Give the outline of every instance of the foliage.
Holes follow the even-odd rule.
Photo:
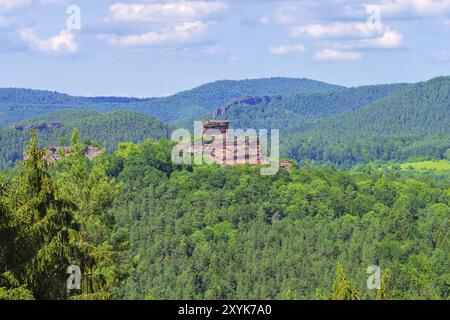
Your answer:
[[[107,114],[100,114],[96,112],[77,110],[71,110],[49,114],[23,124],[36,124],[43,123],[60,122],[63,127],[50,131],[45,130],[38,133],[41,147],[62,146],[66,145],[75,127],[78,132],[78,141],[87,144],[104,146],[108,152],[114,151],[118,142],[140,142],[148,138],[156,139],[167,138],[169,134],[169,127],[154,119],[142,114],[123,111],[119,111]],[[28,131],[18,131],[11,128],[0,128],[0,168],[7,165],[12,166],[17,161],[21,159],[29,133]]]
[[[260,176],[258,168],[245,166],[241,167],[200,166],[181,168],[170,166],[165,154],[170,154],[170,145],[148,141],[144,146],[140,145],[121,162],[121,170],[112,170],[124,186],[110,211],[117,219],[117,228],[130,237],[130,260],[136,263],[136,269],[128,279],[116,289],[120,298],[143,299],[150,296],[154,299],[301,299],[330,298],[319,292],[333,292],[336,265],[340,261],[346,269],[346,275],[338,271],[339,284],[352,284],[352,290],[338,290],[339,295],[349,293],[346,297],[365,299],[448,299],[449,259],[449,180],[423,177],[403,177],[400,171],[341,171],[331,167],[302,167],[289,172],[282,170],[275,176]],[[383,276],[381,292],[366,289],[367,266],[374,264],[381,267]],[[389,283],[386,277],[389,268]]]
[[[355,290],[347,279],[345,272],[341,263],[338,263],[336,271],[336,278],[333,287],[333,293],[331,299],[334,300],[360,300],[359,294]]]
[[[103,164],[92,164],[79,152],[75,152],[58,164],[59,168],[50,167],[44,160],[44,151],[39,150],[35,132],[33,130],[27,153],[28,158],[23,163],[18,175],[1,188],[2,197],[0,203],[0,237],[1,241],[0,262],[0,298],[5,299],[63,299],[68,298],[66,283],[68,276],[66,272],[68,265],[78,265],[83,271],[82,290],[71,294],[85,299],[110,298],[110,289],[118,277],[119,269],[113,261],[120,251],[119,244],[115,246],[111,240],[113,218],[108,216],[105,212],[111,201],[118,193],[120,185],[107,177]],[[75,142],[77,133],[73,134]]]

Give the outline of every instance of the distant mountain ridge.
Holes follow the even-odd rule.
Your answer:
[[[83,102],[87,103],[92,102],[111,102],[115,103],[119,102],[126,103],[146,100],[141,98],[127,97],[104,96],[92,97],[72,96],[67,94],[54,91],[30,89],[24,88],[0,88],[0,103],[23,103],[38,104],[42,103],[57,104],[76,102]]]
[[[10,125],[28,119],[34,118],[46,113],[74,108],[108,112],[118,110],[124,110],[144,113],[168,123],[183,123],[196,119],[212,109],[220,106],[246,95],[283,95],[299,93],[323,92],[342,89],[343,87],[309,79],[285,78],[269,78],[265,79],[245,80],[224,80],[206,84],[168,97],[154,98],[98,97],[78,97],[56,92],[13,88],[0,89],[0,126]]]
[[[144,99],[105,97],[90,98],[70,96],[53,92],[18,89],[0,89],[0,125],[26,125],[44,123],[64,123],[63,127],[55,129],[51,139],[43,138],[43,142],[50,141],[63,132],[66,137],[73,127],[83,128],[84,135],[104,144],[108,150],[113,150],[117,142],[128,140],[138,142],[148,136],[167,137],[172,127],[192,128],[192,121],[211,118],[230,120],[233,128],[277,128],[281,130],[280,138],[282,155],[300,162],[311,161],[322,163],[329,162],[346,167],[375,160],[390,161],[400,161],[414,159],[442,159],[450,145],[450,77],[439,77],[431,80],[413,84],[398,84],[376,85],[347,88],[306,79],[275,78],[255,80],[229,81],[219,81],[201,86],[169,97]],[[0,128],[0,141],[10,148],[3,146],[0,156],[6,161],[17,158],[17,154],[21,154],[15,146],[21,146],[25,137],[7,128]],[[152,130],[144,130],[148,125]]]

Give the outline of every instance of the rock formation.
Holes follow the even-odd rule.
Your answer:
[[[71,147],[67,146],[63,147],[51,147],[46,149],[46,153],[43,158],[44,161],[50,164],[54,163],[61,160],[63,156],[64,157],[68,156],[71,152]],[[85,157],[92,160],[99,156],[104,151],[94,146],[86,146],[83,150]],[[25,152],[24,156],[24,160],[28,160],[28,156]]]

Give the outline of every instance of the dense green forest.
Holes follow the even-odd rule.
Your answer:
[[[172,101],[160,118],[172,117],[170,110],[175,110],[185,120],[171,126],[172,128],[185,127],[192,130],[192,120],[209,119],[213,111],[219,110],[218,119],[228,119],[234,128],[281,128],[281,156],[294,159],[299,163],[313,162],[318,163],[331,163],[347,168],[357,164],[379,160],[401,162],[417,160],[443,159],[445,153],[450,147],[450,96],[450,78],[442,77],[416,84],[379,85],[350,88],[335,87],[300,79],[296,82],[291,79],[275,78],[253,82],[218,82],[165,98]],[[95,102],[93,106],[44,114],[36,118],[15,123],[20,124],[61,122],[64,126],[51,132],[40,132],[39,137],[43,147],[64,143],[73,128],[77,127],[83,137],[102,144],[109,151],[114,151],[116,144],[123,141],[140,142],[149,137],[156,139],[167,137],[171,131],[169,127],[142,113],[148,111],[146,107],[137,108],[141,113],[118,111],[108,114],[101,114],[87,108],[97,109]],[[11,165],[22,156],[27,133],[14,131],[10,128],[0,128],[0,167]],[[22,101],[53,101],[55,105],[70,103],[74,98],[66,95],[52,94],[48,96],[39,91],[34,97],[32,90],[23,95],[16,93],[19,97],[7,96],[2,99],[18,103]],[[303,93],[269,96],[244,96],[227,105],[222,102],[245,93],[257,93],[261,91],[289,93],[296,90]],[[131,98],[109,98],[119,104],[121,100],[130,104],[137,102]],[[220,92],[230,90],[229,95],[219,98]],[[95,98],[103,104],[108,98]]]
[[[395,161],[404,161],[411,158],[428,159],[443,159],[447,150],[450,149],[450,77],[438,78],[425,82],[416,84],[369,105],[351,112],[344,113],[326,121],[321,120],[305,132],[298,134],[295,128],[286,142],[289,155],[297,159],[311,159],[321,161],[329,161],[336,164],[350,166],[356,163],[367,162],[372,160]]]
[[[33,134],[27,149],[29,159],[16,168],[13,179],[1,177],[0,184],[0,299],[64,299],[69,297],[65,283],[68,276],[65,271],[72,264],[80,266],[83,270],[83,290],[73,294],[73,299],[107,299],[111,297],[111,290],[115,282],[127,272],[127,268],[120,256],[123,244],[113,241],[113,217],[108,217],[105,210],[120,192],[120,184],[107,176],[105,163],[88,161],[81,152],[82,146],[77,139],[77,134],[73,134],[71,155],[58,164],[59,168],[51,168],[43,160],[44,151],[39,150],[35,134]]]
[[[382,85],[346,88],[311,80],[279,78],[237,81],[219,81],[165,98],[77,97],[52,92],[20,89],[0,89],[0,299],[450,299],[450,169],[450,76],[415,84]],[[174,128],[185,127],[192,130],[192,120],[209,119],[215,111],[217,119],[228,119],[235,128],[281,128],[281,154],[293,162],[292,170],[280,170],[275,176],[261,176],[259,166],[174,165],[171,160],[172,142],[167,140]],[[67,269],[70,265],[80,266],[83,277],[81,290],[66,291]],[[54,163],[45,162],[45,147],[71,145],[69,155]],[[367,289],[367,268],[373,265],[381,267],[381,289]],[[108,151],[91,160],[86,159],[84,151],[89,144]]]
[[[273,99],[268,103],[264,100],[254,105],[235,103],[230,106],[226,114],[219,117],[228,119],[237,128],[280,128],[282,152],[284,156],[295,159],[300,163],[311,161],[322,163],[333,163],[346,168],[359,163],[367,163],[374,160],[391,161],[406,161],[412,159],[443,159],[445,153],[450,147],[450,77],[440,77],[429,81],[411,85],[368,86],[334,91],[325,93],[287,96],[282,99]]]
[[[342,87],[307,79],[283,78],[264,79],[233,81],[219,81],[203,85],[188,91],[181,92],[168,97],[139,99],[135,98],[109,97],[76,97],[54,92],[24,89],[0,89],[0,126],[10,125],[27,119],[31,119],[46,113],[64,110],[73,108],[93,110],[101,112],[109,112],[117,110],[125,110],[143,113],[169,123],[188,123],[193,119],[197,119],[206,112],[210,112],[212,108],[220,106],[246,95],[284,95],[298,93],[304,93],[321,92],[343,88]]]
[[[43,115],[32,120],[24,121],[22,125],[34,125],[42,123],[48,124],[54,122],[60,123],[62,126],[51,131],[47,130],[38,131],[38,136],[41,147],[60,146],[67,145],[73,129],[77,128],[81,136],[86,144],[98,144],[105,148],[108,152],[114,151],[117,146],[117,143],[126,141],[133,142],[140,142],[148,138],[157,140],[161,138],[166,138],[170,136],[170,127],[155,119],[143,114],[126,111],[117,111],[109,113],[99,113],[95,111],[75,109],[72,109]],[[7,166],[12,166],[18,160],[22,159],[25,148],[30,132],[29,130],[19,131],[12,128],[0,128],[0,168]]]
[[[281,128],[286,131],[296,128],[315,120],[331,117],[348,111],[352,111],[362,107],[400,91],[408,87],[408,85],[399,84],[397,85],[384,85],[364,86],[360,87],[336,90],[320,93],[307,93],[283,96],[277,99],[262,99],[254,103],[248,103],[248,99],[241,99],[226,106],[227,110],[226,114],[217,118],[228,119],[236,128]]]
[[[448,175],[422,174],[403,174],[403,170],[365,166],[349,171],[343,171],[331,166],[294,168],[291,172],[282,169],[276,176],[261,176],[257,167],[175,166],[170,159],[172,143],[165,140],[155,142],[148,140],[141,144],[121,143],[114,154],[101,156],[93,161],[86,160],[79,152],[82,147],[75,132],[71,141],[73,148],[71,155],[55,165],[49,166],[43,160],[34,136],[28,148],[29,159],[2,177],[0,191],[0,298],[74,299],[336,299],[449,299],[450,242],[449,233],[450,180]],[[68,294],[65,290],[66,267],[71,264],[80,265],[86,277],[82,290]],[[368,290],[366,286],[367,268],[370,264],[380,266],[383,278],[382,290]]]

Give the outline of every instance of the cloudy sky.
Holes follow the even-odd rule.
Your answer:
[[[322,0],[300,0],[294,1],[272,0],[116,0],[0,0],[0,87],[22,87],[53,90],[79,95],[163,96],[220,79],[241,79],[277,76],[304,77],[350,86],[379,83],[423,81],[439,75],[450,75],[450,0]]]

